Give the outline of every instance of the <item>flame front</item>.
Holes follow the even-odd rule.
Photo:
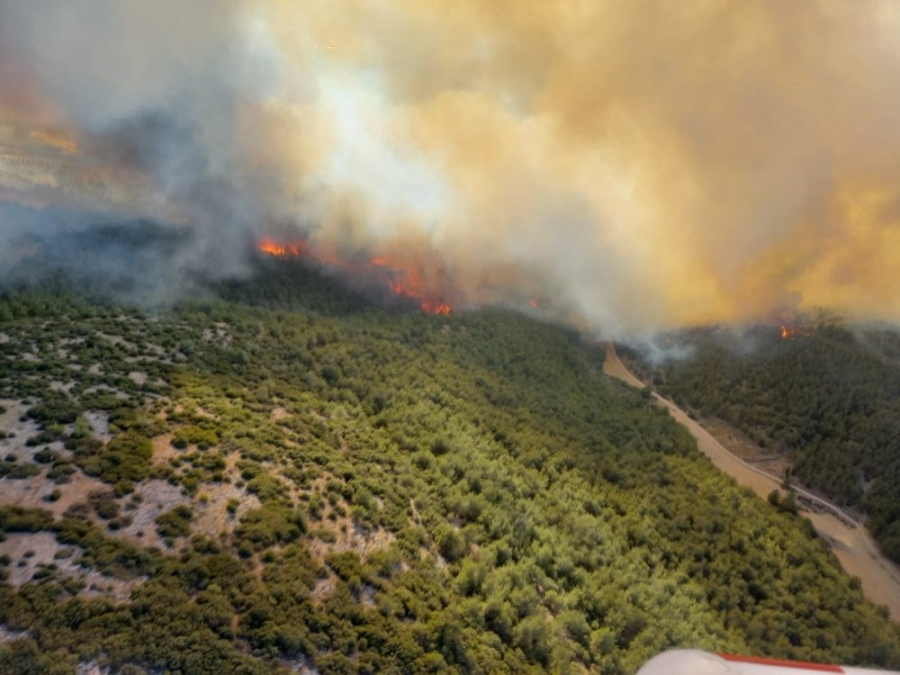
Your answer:
[[[785,325],[781,325],[781,335],[782,339],[798,336],[811,336],[811,330],[804,326],[792,327]]]
[[[257,245],[258,250],[266,254],[277,257],[284,257],[288,256],[297,257],[303,257],[307,255],[308,251],[308,247],[305,241],[289,244],[280,243],[267,236],[261,239]]]
[[[398,297],[416,301],[425,313],[448,316],[453,312],[451,306],[441,298],[434,297],[427,291],[427,285],[420,272],[414,269],[409,269],[385,256],[372,257],[367,264],[343,258],[335,254],[329,254],[313,251],[306,239],[288,243],[280,242],[266,235],[257,242],[257,249],[262,253],[279,258],[297,257],[309,259],[321,265],[339,269],[353,276],[375,277],[380,280],[386,279],[385,285]]]

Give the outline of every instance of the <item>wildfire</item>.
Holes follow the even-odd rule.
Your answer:
[[[277,257],[284,257],[288,256],[295,257],[303,257],[307,255],[308,251],[307,243],[303,241],[297,243],[287,244],[280,243],[267,236],[261,239],[257,245],[258,250],[266,254]]]
[[[811,331],[804,326],[792,327],[781,325],[781,337],[784,339],[801,335],[804,336],[811,336]]]
[[[443,316],[449,316],[452,312],[451,307],[445,303],[436,303],[426,300],[420,305],[425,312]]]
[[[267,236],[257,241],[257,249],[264,254],[279,258],[299,257],[308,259],[322,265],[342,270],[355,276],[373,277],[386,285],[396,296],[416,301],[424,312],[442,316],[449,316],[452,312],[451,306],[442,300],[430,296],[426,289],[427,285],[420,272],[413,269],[407,269],[385,256],[374,257],[366,263],[345,259],[333,254],[325,254],[312,250],[308,242],[304,240],[291,243],[284,243]]]

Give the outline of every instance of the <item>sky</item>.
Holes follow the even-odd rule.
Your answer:
[[[447,291],[462,308],[497,303],[518,308],[537,298],[541,313],[606,337],[711,323],[737,324],[822,308],[859,320],[900,320],[900,49],[900,6],[892,0],[727,1],[511,0],[193,0],[81,0],[77,3],[0,0],[0,125],[0,147],[0,234],[0,269],[35,232],[70,235],[99,220],[126,228],[144,218],[186,231],[185,243],[165,263],[170,285],[149,284],[156,293],[172,293],[189,274],[247,275],[247,244],[264,235],[304,238],[347,256],[390,256]],[[91,182],[51,168],[51,186],[15,179],[3,158],[24,134],[30,154],[54,153],[94,177]]]

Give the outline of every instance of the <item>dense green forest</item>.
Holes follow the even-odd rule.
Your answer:
[[[794,461],[793,476],[805,485],[823,492],[837,503],[861,509],[868,515],[871,528],[884,553],[900,563],[900,363],[895,360],[900,350],[899,335],[887,329],[853,330],[834,324],[807,328],[783,338],[780,329],[758,327],[741,335],[712,329],[693,331],[673,338],[681,349],[691,348],[691,357],[667,361],[655,368],[644,363],[644,374],[666,395],[704,415],[716,416],[739,428],[764,447],[787,453]]]
[[[564,329],[492,309],[444,318],[379,308],[298,263],[270,260],[250,282],[224,284],[174,309],[149,314],[70,294],[63,283],[9,293],[0,301],[0,415],[3,420],[0,537],[0,554],[0,673],[74,673],[79,663],[95,662],[122,673],[324,673],[633,673],[651,655],[674,646],[900,668],[900,628],[868,602],[806,520],[773,507],[717,472],[669,415],[602,375],[602,350]]]

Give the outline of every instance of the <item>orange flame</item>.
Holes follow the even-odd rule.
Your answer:
[[[786,339],[790,337],[801,336],[811,336],[811,330],[803,326],[795,327],[790,327],[782,324],[781,329],[781,335],[782,339]]]
[[[302,240],[292,243],[283,243],[266,236],[257,242],[257,249],[264,254],[279,258],[296,257],[307,258],[323,265],[340,269],[355,275],[372,275],[373,270],[383,271],[379,278],[387,276],[386,285],[396,296],[417,301],[423,312],[448,317],[452,312],[451,306],[442,300],[430,297],[426,289],[426,285],[420,273],[413,269],[406,269],[402,265],[392,262],[388,256],[375,257],[368,261],[368,265],[361,265],[354,261],[341,258],[337,255],[312,251],[307,240]]]
[[[261,239],[257,245],[258,250],[266,254],[278,257],[284,257],[288,256],[297,257],[303,257],[307,255],[308,249],[307,243],[303,241],[291,244],[285,244],[279,243],[267,236]]]

